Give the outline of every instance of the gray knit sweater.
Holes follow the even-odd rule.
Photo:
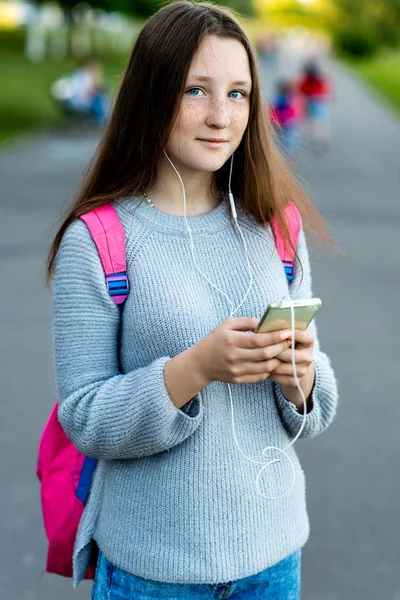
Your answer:
[[[108,559],[118,567],[136,575],[158,581],[181,583],[216,583],[247,577],[273,565],[304,545],[310,532],[306,508],[304,475],[293,447],[288,452],[295,467],[296,481],[291,493],[279,500],[267,500],[258,494],[254,483],[261,466],[248,462],[240,453],[232,436],[231,411],[227,384],[216,381],[205,388],[182,409],[175,408],[165,386],[163,372],[166,362],[200,340],[230,315],[229,301],[209,285],[194,267],[183,217],[167,215],[134,198],[115,203],[126,232],[127,267],[131,290],[123,311],[120,348],[118,349],[119,310],[107,294],[104,276],[97,250],[83,221],[74,222],[65,233],[57,258],[53,294],[55,367],[60,406],[59,419],[78,450],[99,460],[77,536],[74,555],[74,586],[84,577],[93,538]],[[232,385],[236,432],[241,449],[254,460],[263,461],[262,449],[269,444],[284,448],[301,427],[302,415],[282,396],[279,385],[267,380],[261,383]],[[196,260],[204,273],[238,305],[248,287],[249,277],[240,237],[231,224],[228,204],[225,200],[209,214],[188,218],[194,236]],[[236,315],[261,317],[267,305],[288,295],[288,286],[270,229],[264,229],[239,209],[238,218],[248,247],[254,278],[252,291]],[[308,414],[303,439],[321,433],[333,420],[337,402],[336,382],[328,359],[315,344],[316,382],[313,393],[313,410]],[[291,466],[285,460],[265,470],[259,484],[266,496],[283,494],[290,484]],[[301,232],[297,249],[302,265],[290,290],[294,298],[312,297],[309,261],[304,236]]]

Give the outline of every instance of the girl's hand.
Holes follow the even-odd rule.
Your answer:
[[[295,348],[294,352],[297,375],[299,382],[306,376],[313,362],[314,335],[309,331],[295,330]],[[292,387],[296,387],[292,362],[292,349],[289,348],[277,356],[280,361],[280,363],[272,373],[270,379],[285,386]]]
[[[314,335],[309,331],[295,330],[295,347],[294,354],[297,377],[305,395],[306,400],[309,400],[314,384],[315,375],[313,361]],[[295,404],[298,408],[302,406],[303,402],[295,381],[292,360],[292,349],[288,348],[276,357],[280,362],[279,364],[270,375],[270,379],[281,385],[283,395],[290,401]],[[308,412],[312,409],[309,404]]]
[[[223,322],[191,349],[195,352],[197,366],[206,385],[214,381],[220,381],[237,384],[259,382],[264,380],[282,364],[279,356],[284,356],[290,344],[290,330],[268,333],[252,333],[258,324],[258,318],[245,318],[230,318]]]

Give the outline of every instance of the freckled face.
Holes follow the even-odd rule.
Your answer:
[[[182,172],[198,171],[203,172],[214,172],[221,168],[239,146],[247,126],[249,118],[251,88],[252,84],[249,61],[246,50],[239,41],[229,38],[221,38],[214,36],[207,36],[202,42],[192,61],[187,78],[184,94],[177,118],[165,148],[171,159]]]

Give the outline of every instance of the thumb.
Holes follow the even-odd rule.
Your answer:
[[[228,328],[232,330],[241,331],[247,331],[249,330],[254,331],[258,324],[260,320],[255,317],[232,317],[226,322],[229,324]]]

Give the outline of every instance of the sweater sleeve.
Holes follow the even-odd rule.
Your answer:
[[[307,414],[305,426],[300,438],[308,438],[322,433],[333,421],[336,411],[338,396],[336,379],[328,357],[320,349],[316,327],[314,320],[309,327],[315,337],[314,354],[315,382],[312,394],[313,409]],[[311,283],[310,263],[304,234],[301,230],[297,248],[297,252],[301,265],[297,261],[296,268],[296,276],[291,286],[291,298],[296,299],[308,299],[313,297]],[[295,436],[300,429],[303,419],[302,408],[299,412],[294,404],[290,402],[283,396],[280,385],[274,382],[273,385],[278,409],[285,427],[291,437]]]
[[[53,284],[53,341],[56,381],[59,398],[59,419],[65,431],[78,450],[89,456],[100,459],[126,459],[151,455],[168,450],[186,440],[199,427],[203,413],[199,394],[182,409],[178,409],[171,400],[164,382],[164,367],[170,356],[162,356],[145,366],[124,374],[120,373],[118,353],[119,308],[113,303],[106,290],[104,273],[96,247],[84,223],[78,220],[72,224],[65,233],[57,255]]]

